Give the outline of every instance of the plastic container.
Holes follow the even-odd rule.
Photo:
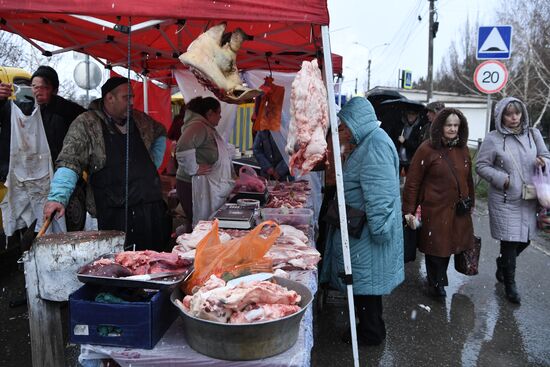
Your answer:
[[[140,302],[114,303],[99,303],[94,300],[101,288],[87,284],[71,294],[69,300],[70,322],[69,338],[72,343],[79,344],[94,344],[134,348],[152,349],[177,317],[179,312],[170,305],[170,289],[162,290],[154,293],[150,299]]]
[[[272,220],[280,224],[284,224],[296,226],[297,225],[311,225],[313,220],[313,210],[305,208],[262,208],[261,211],[261,216],[263,220]]]

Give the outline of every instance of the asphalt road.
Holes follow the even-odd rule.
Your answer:
[[[498,243],[490,237],[487,212],[482,203],[478,203],[474,219],[476,234],[482,237],[480,272],[477,276],[468,277],[455,272],[452,261],[448,268],[449,282],[446,300],[436,300],[427,295],[425,288],[425,270],[423,256],[419,253],[415,262],[406,264],[406,280],[391,295],[384,297],[384,315],[388,333],[386,341],[378,347],[359,347],[361,366],[550,366],[550,237],[541,234],[518,259],[517,280],[522,299],[522,306],[515,306],[505,300],[503,286],[497,283],[494,277]],[[30,345],[26,305],[10,309],[9,301],[24,296],[24,283],[23,272],[0,276],[0,367],[20,367],[31,366]],[[348,322],[347,303],[341,295],[331,293],[324,303],[318,298],[315,309],[314,328],[315,342],[312,354],[312,366],[354,366],[351,346],[341,343],[340,336]],[[78,346],[66,345],[66,366],[77,366]]]
[[[391,295],[384,297],[384,314],[387,330],[387,338],[382,345],[373,347],[359,347],[360,366],[515,366],[550,366],[550,237],[542,234],[519,256],[516,278],[522,299],[521,307],[511,304],[504,297],[504,287],[496,281],[494,274],[496,269],[495,259],[499,250],[498,242],[491,238],[486,206],[479,202],[474,218],[475,233],[482,237],[482,245],[479,275],[468,277],[456,272],[452,260],[449,265],[447,295],[444,300],[436,300],[428,295],[426,289],[424,257],[418,252],[416,262],[406,264],[406,280]],[[340,336],[348,322],[347,301],[330,295],[322,308],[318,307],[314,321],[315,343],[312,355],[312,366],[353,366],[352,347],[340,342]]]

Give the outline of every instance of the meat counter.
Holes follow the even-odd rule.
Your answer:
[[[84,367],[100,367],[102,359],[112,359],[122,367],[179,366],[217,366],[221,367],[254,366],[261,366],[265,367],[276,366],[301,367],[310,366],[311,350],[313,346],[313,318],[312,305],[306,312],[301,322],[299,335],[296,344],[284,353],[265,359],[250,361],[229,361],[216,359],[205,356],[193,350],[186,342],[183,330],[182,320],[178,318],[172,325],[152,350],[111,347],[96,345],[82,345],[79,361]],[[317,290],[317,271],[292,271],[290,279],[297,281],[307,286],[314,295]]]
[[[312,306],[305,313],[300,325],[300,331],[296,344],[284,353],[265,359],[250,361],[229,361],[215,359],[201,354],[192,349],[185,339],[182,320],[178,318],[171,326],[152,350],[122,348],[97,345],[82,345],[79,361],[84,367],[100,367],[102,359],[112,359],[122,367],[155,366],[229,366],[284,366],[293,367],[310,366],[311,350],[313,346],[313,315]],[[317,290],[317,270],[296,270],[289,272],[290,278],[305,285],[315,294]],[[305,196],[300,199],[302,207],[314,209],[314,200],[309,183],[299,181],[297,182],[283,183],[282,186],[288,186]],[[314,244],[314,227],[311,227],[307,234],[311,244]],[[286,196],[281,191],[281,197]]]

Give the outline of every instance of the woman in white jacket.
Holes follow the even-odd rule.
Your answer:
[[[496,261],[497,267],[496,277],[499,282],[504,282],[506,297],[510,302],[519,304],[521,299],[518,293],[515,280],[516,258],[529,244],[536,230],[536,218],[537,202],[536,197],[530,198],[523,194],[524,186],[533,184],[532,179],[536,166],[545,167],[550,163],[550,155],[539,130],[529,127],[529,119],[525,104],[517,98],[507,97],[496,104],[495,111],[495,124],[496,130],[492,131],[487,135],[480,148],[477,159],[476,168],[477,173],[489,183],[489,207],[490,225],[492,237],[500,241],[500,254]]]

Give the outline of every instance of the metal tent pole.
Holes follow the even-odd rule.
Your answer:
[[[336,177],[337,194],[339,210],[342,245],[345,273],[345,282],[347,286],[347,297],[348,301],[350,325],[352,340],[352,347],[355,367],[359,367],[359,360],[355,316],[355,312],[353,294],[353,285],[352,272],[347,225],[347,220],[345,206],[342,169],[339,137],[335,103],[335,99],[332,76],[333,75],[330,42],[329,30],[328,26],[322,26],[322,38],[324,62],[325,79],[328,96],[329,115],[331,130]]]
[[[149,110],[148,93],[148,79],[147,75],[144,75],[143,85],[143,89],[144,107],[144,113],[148,114]]]

